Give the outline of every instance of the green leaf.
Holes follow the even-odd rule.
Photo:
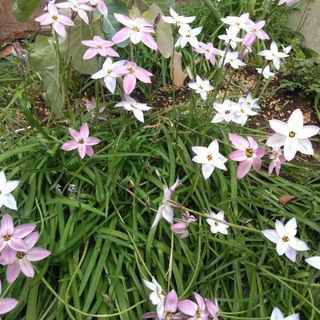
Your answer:
[[[60,47],[65,58],[69,60],[71,58],[71,64],[72,68],[79,72],[83,74],[92,74],[96,72],[99,68],[97,58],[95,58],[88,60],[83,60],[84,52],[89,48],[81,44],[81,40],[88,40],[92,39],[94,35],[102,35],[102,32],[100,24],[100,19],[94,21],[90,23],[90,26],[86,24],[80,19],[75,21],[75,26],[70,28],[70,32],[67,39],[62,43]]]
[[[103,30],[107,35],[109,40],[110,39],[111,39],[113,35],[121,29],[121,24],[115,19],[114,14],[115,13],[120,12],[123,14],[127,15],[128,13],[128,9],[125,1],[108,0],[106,3],[108,7],[108,15],[103,17],[102,22],[102,26]],[[125,41],[125,42],[117,44],[117,46],[122,47],[123,47],[127,46],[128,42],[129,41]]]
[[[62,85],[60,79],[60,73],[59,61],[58,56],[54,47],[51,37],[39,35],[36,39],[35,43],[34,52],[30,56],[30,63],[34,70],[42,80],[43,86],[46,93],[45,98],[51,109],[53,113],[57,118],[62,117],[63,113],[63,109],[65,97],[64,87]]]
[[[15,17],[19,22],[23,22],[27,21],[35,9],[36,9],[40,6],[41,0],[16,0],[13,6],[12,10],[13,14]]]

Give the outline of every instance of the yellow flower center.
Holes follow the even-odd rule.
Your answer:
[[[290,133],[289,131],[289,136],[290,138],[294,138],[296,134],[295,132],[291,131]]]
[[[283,242],[288,242],[289,241],[289,237],[288,236],[284,236],[282,239]]]
[[[19,259],[23,259],[25,257],[25,253],[23,252],[17,252],[16,257]]]
[[[215,226],[218,226],[219,224],[216,220],[214,223]]]
[[[212,161],[213,159],[213,157],[210,153],[208,156],[207,154],[207,159],[208,161]]]
[[[79,141],[80,144],[84,144],[84,140],[81,138]]]
[[[129,67],[127,69],[129,73],[133,74],[135,70],[133,69],[135,68]]]
[[[226,114],[230,114],[231,111],[230,110],[226,110],[225,113]]]
[[[251,149],[247,149],[246,152],[246,156],[249,158],[253,156],[253,150]]]
[[[131,29],[135,32],[140,32],[140,28],[136,26],[135,26]]]
[[[52,15],[52,20],[57,21],[58,19],[58,17],[54,15],[53,17]]]
[[[3,236],[4,241],[8,241],[11,240],[11,235],[7,235]]]

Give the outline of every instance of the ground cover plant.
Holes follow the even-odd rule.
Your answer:
[[[4,104],[2,115],[0,167],[0,262],[2,266],[2,294],[0,300],[0,315],[7,319],[164,319],[273,319],[320,319],[319,248],[320,165],[316,157],[319,144],[319,126],[314,118],[307,119],[299,104],[285,113],[286,105],[280,106],[286,117],[270,116],[267,122],[253,125],[255,117],[262,113],[274,90],[272,83],[284,66],[291,53],[291,45],[281,41],[282,34],[275,26],[294,5],[294,1],[206,1],[188,6],[160,1],[139,1],[129,5],[117,1],[69,0],[64,2],[50,1],[35,21],[48,28],[46,34],[40,34],[24,48],[14,45],[15,57],[7,57],[0,79],[11,79],[1,91]],[[253,91],[238,83],[237,76],[249,64],[255,75]],[[14,9],[17,15],[29,14],[39,1],[32,1],[27,5],[17,1]]]

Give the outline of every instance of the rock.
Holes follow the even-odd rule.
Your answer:
[[[0,2],[0,19],[1,23],[0,34],[0,43],[1,43],[7,40],[13,40],[23,38],[25,38],[27,35],[34,34],[40,30],[39,24],[33,20],[35,17],[40,15],[42,11],[42,8],[40,8],[32,15],[28,21],[24,23],[18,22],[15,18],[12,13],[12,7],[16,0],[5,0]]]
[[[320,10],[320,1],[316,0],[314,1],[304,1],[294,6],[295,9],[290,13],[288,21],[288,25],[292,30],[300,32],[304,37],[304,45],[310,49],[320,54],[320,26],[319,22]]]

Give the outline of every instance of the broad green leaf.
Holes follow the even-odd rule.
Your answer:
[[[128,13],[128,8],[125,1],[107,0],[109,1],[105,1],[107,5],[108,9],[108,15],[103,17],[102,20],[102,26],[103,32],[107,34],[107,39],[111,39],[114,34],[120,30],[123,26],[115,19],[114,14],[115,13],[119,13],[127,15]],[[124,47],[128,45],[128,41],[125,41],[125,42],[117,44],[117,46],[122,47]]]
[[[53,113],[57,118],[62,117],[63,113],[63,108],[64,104],[65,96],[64,88],[60,80],[60,71],[58,55],[57,54],[52,41],[52,38],[47,36],[39,35],[36,39],[35,43],[34,52],[30,56],[30,63],[34,70],[38,75],[41,78],[45,92],[44,98],[45,98]]]
[[[171,25],[164,22],[164,21],[160,20],[156,28],[156,39],[160,53],[166,58],[168,58],[172,55],[173,51],[174,41]],[[148,10],[143,13],[143,17],[147,20],[152,21],[154,21],[158,15],[163,15],[163,13],[159,6],[155,3],[153,3]]]
[[[99,68],[97,58],[95,57],[89,60],[83,60],[84,52],[89,48],[81,44],[81,40],[88,40],[92,39],[94,35],[102,35],[102,32],[100,24],[100,19],[93,21],[89,26],[79,19],[75,21],[75,26],[71,27],[70,32],[67,39],[61,44],[61,49],[63,52],[65,58],[71,59],[71,66],[77,71],[83,74],[92,74],[96,72]]]
[[[16,0],[12,8],[12,12],[15,17],[19,22],[23,22],[27,21],[32,14],[34,10],[38,8],[42,2],[41,0]]]

